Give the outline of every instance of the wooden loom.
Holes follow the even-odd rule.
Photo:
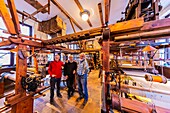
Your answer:
[[[104,29],[100,27],[94,29],[83,31],[68,35],[54,38],[49,40],[43,41],[41,43],[39,42],[28,40],[24,40],[20,34],[20,30],[18,18],[16,12],[16,11],[13,0],[8,0],[8,4],[11,12],[12,17],[12,21],[11,19],[5,5],[3,0],[0,0],[1,4],[0,8],[0,12],[7,27],[9,33],[16,36],[13,36],[9,38],[9,39],[0,43],[0,46],[3,46],[12,44],[16,44],[18,49],[19,50],[26,51],[26,47],[27,45],[32,47],[52,49],[56,47],[50,45],[60,43],[74,41],[92,38],[96,36],[104,34],[103,35],[103,69],[106,73],[107,76],[110,70],[109,63],[109,50],[110,40],[115,41],[129,40],[133,40],[144,39],[145,40],[149,38],[158,38],[164,36],[170,36],[169,28],[170,26],[170,19],[165,19],[148,22],[144,23],[144,22],[143,18],[136,19],[111,25],[110,25]],[[21,86],[21,76],[25,76],[26,74],[26,67],[27,69],[26,59],[21,59],[17,54],[17,63],[16,61],[17,67],[16,82],[15,91],[15,95],[11,96],[6,99],[8,104],[12,106],[12,113],[19,113],[23,112],[25,113],[30,112],[28,113],[33,112],[33,101],[32,97],[35,93],[31,94],[28,96],[26,96],[26,92]],[[107,112],[109,112],[109,105],[106,101],[106,103]],[[161,33],[156,34],[152,34],[155,32],[159,32],[161,29]],[[42,88],[37,91],[37,92],[41,91],[46,88]],[[107,78],[106,81],[106,90],[104,91],[107,91]],[[105,92],[106,94],[107,96],[107,92]]]

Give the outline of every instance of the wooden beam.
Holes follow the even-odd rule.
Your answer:
[[[4,0],[0,0],[1,5],[0,6],[0,13],[4,22],[9,33],[14,35],[15,33],[16,35],[16,32],[13,21],[12,20],[6,6]]]
[[[110,105],[108,103],[108,92],[109,88],[108,90],[108,84],[107,86],[109,76],[110,68],[109,58],[110,52],[110,29],[104,29],[103,34],[102,49],[102,55],[103,57],[102,62],[103,68],[101,69],[105,72],[103,77],[105,82],[106,83],[102,85],[104,85],[103,89],[104,87],[104,95],[105,99],[103,101],[105,100],[106,113],[109,113],[110,107]]]
[[[61,11],[62,12],[66,15],[68,19],[71,19],[76,26],[81,30],[83,30],[83,28],[74,20],[64,8],[55,0],[51,0],[52,3],[58,7]]]
[[[71,19],[69,19],[73,30],[74,32],[75,34],[76,32],[76,31],[74,27],[73,23]]]
[[[45,40],[44,39],[43,44],[48,45],[60,43],[64,42],[68,42],[73,41],[82,40],[86,39],[93,38],[96,36],[98,36],[102,34],[102,28],[98,27],[100,28],[96,28],[84,31],[71,34],[59,37],[55,37],[49,40]]]
[[[88,18],[87,23],[88,23],[91,28],[92,26],[92,24],[90,20]]]
[[[118,23],[114,24],[115,25],[110,25],[109,27],[111,31],[111,34],[117,33],[120,32],[118,33],[124,32],[136,30],[140,30],[140,29],[144,24],[144,19],[142,18],[137,18],[139,19],[135,19],[131,20]]]
[[[104,26],[103,15],[101,3],[100,4],[99,2],[98,7],[100,18],[101,25]]]
[[[1,43],[3,44],[0,43],[0,45],[5,46],[6,44],[7,46],[10,41],[10,45],[11,43],[14,44],[18,44],[25,45],[38,48],[44,48],[52,50],[55,49],[61,50],[72,51],[72,50],[65,48],[63,48],[59,46],[47,45],[43,45],[43,43],[37,42],[30,40],[24,40],[20,38],[12,37],[10,37],[9,40],[9,42],[3,43],[5,44]]]
[[[105,23],[107,26],[109,22],[110,10],[110,5],[111,1],[109,0],[104,0],[105,12]]]
[[[26,90],[24,89],[23,88],[21,84],[21,81],[22,77],[26,77],[27,67],[27,61],[26,57],[25,59],[22,59],[20,58],[18,53],[17,52],[16,59],[16,74],[15,89],[15,95],[20,94],[21,94],[20,98],[25,97],[26,95]],[[28,98],[24,100],[23,101],[16,104],[17,105],[12,106],[12,113],[16,113],[27,112],[29,111],[31,113],[33,112],[33,100],[30,96],[30,98]],[[19,51],[23,50],[21,51],[26,52],[26,50],[27,46],[25,45],[20,45],[20,43],[17,47]]]
[[[37,20],[37,18],[29,16],[31,15],[29,14],[28,13],[24,11],[22,12],[16,9],[17,13],[18,13],[26,17],[28,17],[36,22],[41,22]],[[7,4],[6,3],[6,7],[8,7],[9,8]]]
[[[139,0],[139,2],[137,8],[135,9],[135,13],[136,19],[140,17],[141,13],[141,8],[142,0]]]
[[[144,24],[142,28],[140,29],[143,31],[149,31],[150,29],[150,31],[155,29],[159,29],[162,28],[160,29],[165,28],[169,28],[170,24],[170,19],[168,18],[165,19],[157,20],[146,22]]]
[[[84,12],[84,10],[82,6],[79,1],[80,0],[74,0],[76,4],[80,10],[80,12]],[[88,23],[91,28],[92,26],[92,25],[89,19],[88,18],[87,23]]]
[[[100,49],[84,49],[79,51],[83,52],[98,52],[102,50]]]
[[[49,7],[49,4],[46,4],[46,5],[42,7],[36,11],[29,15],[32,17],[40,12],[46,8]],[[30,18],[28,17],[27,17],[22,20],[25,21]]]
[[[48,14],[50,14],[50,1],[52,0],[48,0]]]
[[[7,46],[11,44],[11,42],[9,41],[2,41],[4,42],[0,42],[0,47],[5,46]]]
[[[38,10],[39,9],[43,7],[37,0],[25,0],[25,1],[36,9]],[[45,13],[49,12],[45,9],[44,9],[40,12]]]
[[[18,10],[17,12],[22,15],[28,17],[30,19],[34,20],[36,22],[41,22],[38,20],[36,20],[38,19],[32,16],[26,12],[24,11],[22,12]]]
[[[40,39],[29,36],[22,34],[20,34],[20,36],[28,39],[32,39],[40,41],[42,41],[42,39]],[[3,33],[10,34],[9,32],[4,30]],[[3,38],[8,39],[8,38],[3,37]],[[1,38],[1,37],[0,36],[0,38]]]
[[[36,74],[40,73],[38,71],[38,64],[37,59],[35,55],[33,55],[34,64],[35,70],[35,74]],[[36,53],[35,52],[35,47],[32,47],[32,54]],[[34,38],[36,39],[36,34],[34,34]]]
[[[149,39],[150,35],[151,37],[152,38],[157,37],[157,38],[161,36],[161,35],[165,37],[166,36],[170,36],[168,26],[170,27],[170,25],[167,23],[167,26],[165,23],[168,22],[170,19],[165,19],[148,22],[144,26],[144,22],[143,18],[139,18],[137,19],[131,20],[114,24],[107,26],[110,28],[111,38],[114,37],[116,38],[112,38],[116,40],[123,39],[125,39],[119,36],[121,36],[125,37],[126,41],[128,40],[132,40],[133,38],[138,39],[140,38],[145,39]],[[49,40],[45,40],[44,39],[43,44],[47,45],[61,43],[65,42],[76,41],[86,39],[94,38],[95,36],[99,36],[102,34],[103,30],[101,27],[97,27],[99,28],[96,28],[88,30],[75,33],[59,37],[55,37],[52,39]],[[152,25],[154,28],[152,29],[156,30],[151,33],[156,33],[158,34],[154,34],[148,33],[145,31],[144,30],[143,32],[144,28],[141,27],[143,27]],[[159,21],[160,25],[156,27],[156,26],[154,27],[154,24],[151,23],[156,23],[154,22]],[[150,30],[147,28],[145,28],[149,30],[146,31],[148,31]],[[161,33],[158,33],[159,31]],[[140,34],[140,35],[138,34],[139,32]],[[119,38],[117,37],[118,35],[119,37]],[[123,40],[119,40],[121,41]],[[162,33],[164,34],[161,34]]]
[[[17,35],[18,34],[22,33],[21,32],[19,21],[16,9],[15,5],[14,0],[7,0],[10,11],[14,25]]]
[[[115,39],[113,40],[118,41],[124,41],[133,40],[137,40],[141,39],[139,40],[143,39],[147,40],[151,39],[160,38],[168,36],[170,36],[170,29],[165,28],[165,29],[158,30],[158,29],[150,31],[145,32],[147,31],[145,31],[141,32],[143,31],[134,34],[126,35],[115,37]]]
[[[25,40],[14,37],[10,37],[9,40],[10,41],[15,44],[19,44],[26,45],[34,47],[43,48],[43,45],[41,43],[29,40]]]
[[[143,102],[138,101],[136,100],[132,100],[121,97],[120,97],[116,94],[112,94],[112,105],[114,109],[118,109],[118,107],[122,107],[120,108],[126,112],[130,112],[134,113],[138,112],[147,113],[151,113],[153,111],[153,105],[149,105]],[[164,113],[169,112],[170,109],[163,108],[161,107],[155,106],[154,108],[155,108],[157,113]],[[120,100],[121,104],[119,102]]]

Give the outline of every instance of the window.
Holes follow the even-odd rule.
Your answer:
[[[0,64],[3,65],[10,65],[10,52],[9,51],[1,50],[0,51]]]
[[[30,36],[30,27],[24,24],[25,25],[21,25],[20,23],[21,33],[25,35]]]
[[[158,55],[160,59],[165,59],[165,55],[164,52],[165,54],[165,49],[163,48],[164,49],[159,49],[157,52]],[[166,39],[158,39],[160,40],[155,40],[155,43],[162,43],[166,42]],[[159,64],[162,65],[164,64],[164,61],[159,61]]]
[[[4,33],[2,32],[7,30],[5,25],[1,17],[0,18],[0,36],[5,37],[9,37],[11,35]],[[2,40],[3,39],[0,39],[0,43]]]
[[[53,61],[54,59],[54,54],[52,53],[50,54],[48,54],[48,61]]]

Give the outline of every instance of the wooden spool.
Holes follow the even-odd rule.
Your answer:
[[[161,76],[151,75],[146,74],[145,77],[146,80],[149,81],[162,83],[166,84],[167,82],[167,78],[165,76]]]

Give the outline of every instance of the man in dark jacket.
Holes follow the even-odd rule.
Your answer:
[[[57,96],[61,98],[62,98],[62,96],[60,92],[60,85],[62,73],[62,66],[64,65],[62,61],[60,61],[60,57],[61,56],[57,55],[55,56],[55,60],[51,62],[48,69],[48,73],[49,73],[51,78],[50,81],[50,88],[51,86],[50,91],[50,102],[53,102],[54,95],[54,91],[56,83],[57,83]]]
[[[73,56],[71,55],[70,54],[68,62],[65,63],[64,68],[64,77],[65,75],[67,80],[65,81],[67,81],[68,93],[68,99],[72,96],[73,96],[74,91],[73,84],[74,86],[75,75],[77,67],[77,63],[74,61],[73,60]]]

